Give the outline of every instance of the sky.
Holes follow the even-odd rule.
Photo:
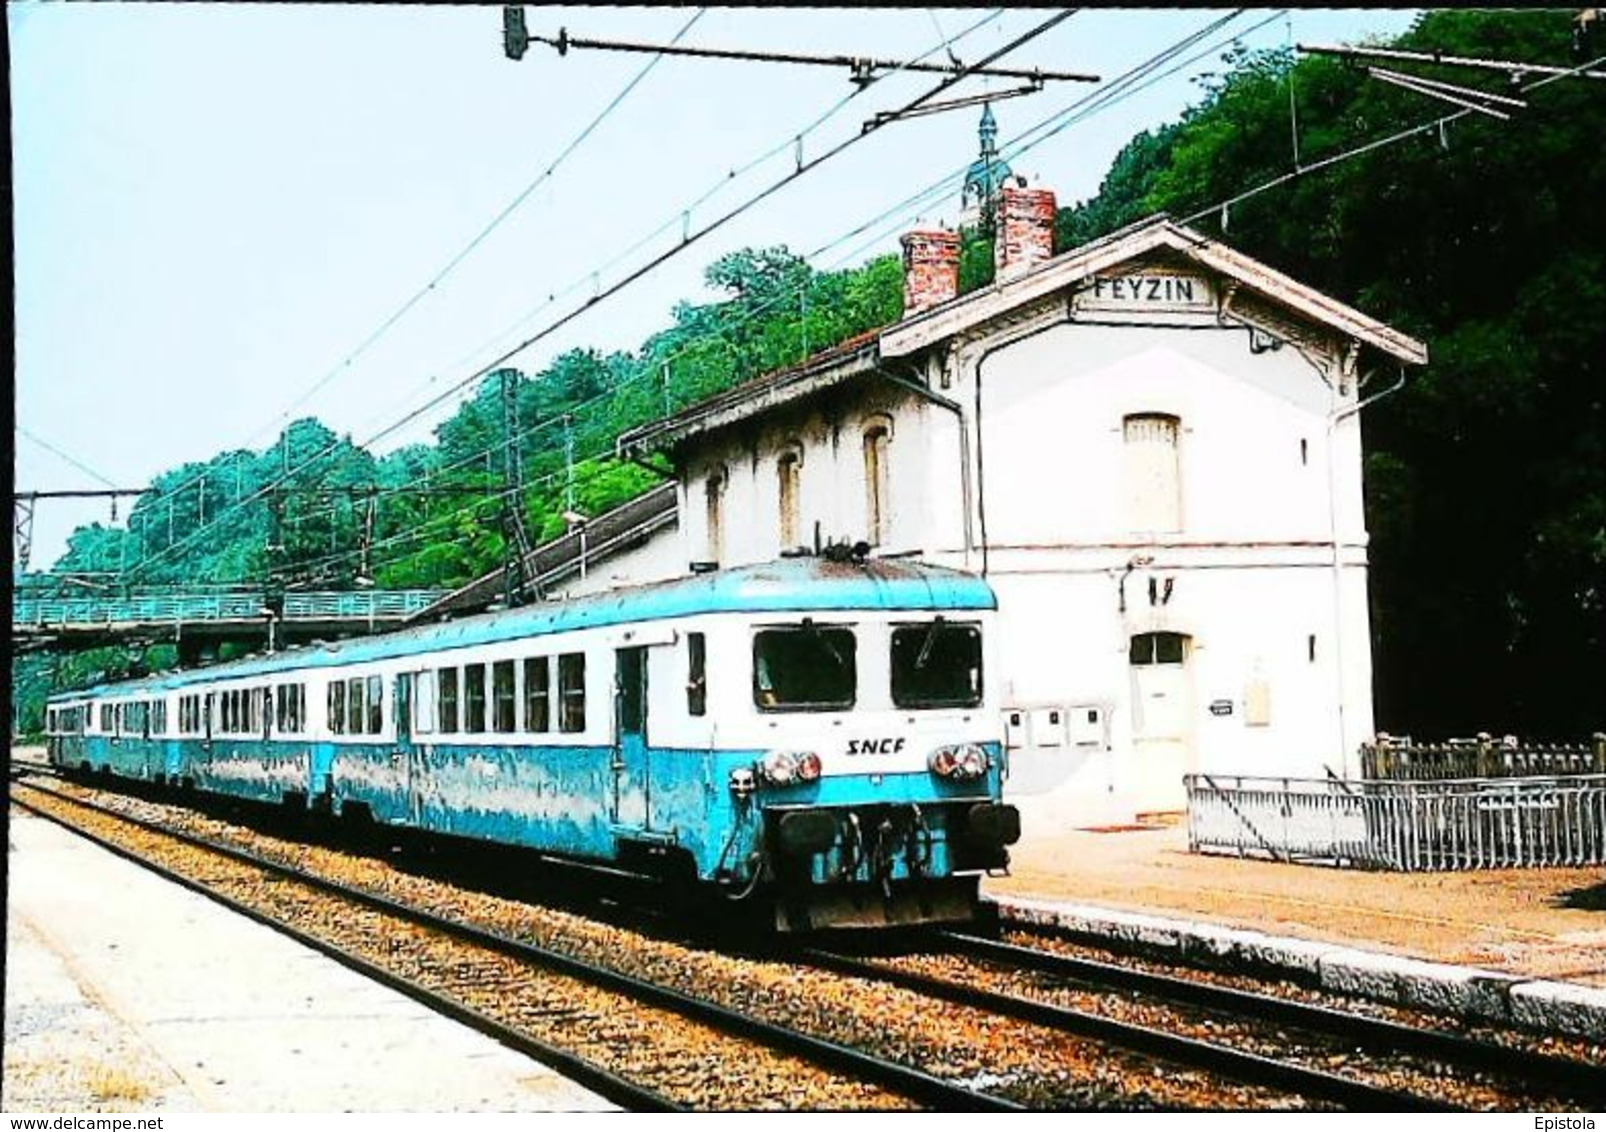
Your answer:
[[[503,55],[500,6],[9,3],[16,364],[15,491],[141,486],[160,473],[237,447],[266,448],[290,421],[310,415],[378,452],[430,437],[457,397],[392,433],[389,426],[794,169],[860,133],[865,120],[926,93],[940,76],[893,73],[858,94],[840,69],[675,58],[532,45],[519,62]],[[676,301],[710,302],[702,271],[726,251],[783,244],[828,271],[898,250],[897,235],[921,223],[956,223],[958,189],[899,206],[975,158],[977,107],[904,120],[872,133],[507,362],[534,373],[567,348],[632,349],[669,322]],[[640,9],[528,7],[530,33],[589,38],[908,59],[978,60],[1051,17],[1053,9]],[[1202,95],[1198,81],[1235,39],[1251,48],[1358,42],[1407,30],[1415,10],[1249,9],[1175,62],[1199,59],[1045,140],[1013,160],[1014,169],[1068,204],[1093,196],[1116,153],[1136,133],[1174,120]],[[1083,10],[997,62],[1115,78],[1230,10]],[[48,568],[77,524],[110,521],[107,502],[42,501],[35,512],[31,569]],[[1041,93],[996,103],[1001,146],[1100,89],[1084,83],[1049,83]],[[1018,83],[973,76],[940,98],[999,92]],[[522,202],[399,317],[394,317],[523,193]]]

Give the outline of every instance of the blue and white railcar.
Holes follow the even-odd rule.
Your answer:
[[[452,836],[510,844],[612,866],[673,872],[736,895],[774,898],[779,926],[863,925],[962,919],[974,914],[979,875],[1003,867],[1020,827],[1014,809],[999,802],[1004,763],[991,629],[995,598],[984,580],[911,561],[840,562],[802,557],[97,688],[52,698],[47,717],[53,762],[263,801],[286,801]]]

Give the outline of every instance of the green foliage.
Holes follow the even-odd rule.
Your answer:
[[[435,428],[434,444],[413,444],[376,458],[312,418],[297,420],[262,451],[232,451],[161,474],[129,514],[127,526],[93,524],[74,531],[67,552],[42,583],[68,572],[98,573],[114,591],[130,585],[193,587],[230,584],[346,589],[365,571],[380,588],[456,588],[502,565],[510,548],[510,506],[520,506],[527,536],[536,542],[563,533],[565,508],[596,516],[655,486],[657,476],[613,457],[617,436],[763,372],[792,365],[855,334],[898,320],[903,297],[898,258],[883,256],[855,269],[821,274],[783,247],[733,252],[708,267],[705,281],[724,298],[705,304],[681,303],[670,325],[631,354],[572,349],[529,376],[510,368],[488,374],[451,418]],[[20,715],[40,720],[47,690],[120,677],[155,662],[136,651],[109,649],[60,658],[19,660],[13,674]],[[516,504],[507,485],[523,482]]]
[[[1430,343],[1432,365],[1366,411],[1366,477],[1379,726],[1436,735],[1486,729],[1571,737],[1606,725],[1606,246],[1596,204],[1606,198],[1606,100],[1594,82],[1563,80],[1531,92],[1531,108],[1504,124],[1473,115],[1435,132],[1328,167],[1232,206],[1223,237],[1237,248]],[[537,373],[493,373],[426,444],[375,457],[311,419],[295,422],[263,452],[233,451],[161,476],[122,526],[80,527],[55,571],[127,572],[139,583],[261,582],[274,572],[291,584],[345,586],[366,560],[379,586],[457,586],[498,566],[507,548],[504,497],[509,450],[517,452],[526,530],[536,540],[561,533],[566,506],[595,515],[653,485],[651,473],[612,459],[619,433],[901,317],[899,260],[889,255],[844,272],[818,273],[783,247],[733,252],[710,265],[704,278],[720,299],[676,306],[670,324],[628,355],[573,349]],[[1293,98],[1301,166],[1435,118],[1446,108],[1334,60],[1235,50],[1182,119],[1136,135],[1116,158],[1095,197],[1059,214],[1056,246],[1069,249],[1161,210],[1218,232],[1220,202],[1294,168]],[[1429,12],[1396,46],[1549,63],[1569,62],[1570,11]],[[991,282],[992,249],[986,232],[967,236],[961,256],[962,291]],[[311,488],[457,488],[460,494],[319,497]],[[1507,93],[1503,78],[1429,69],[1426,74]],[[275,514],[271,484],[315,455],[314,463],[290,475]],[[515,446],[509,446],[505,389],[513,390]],[[1369,393],[1396,378],[1375,373]]]

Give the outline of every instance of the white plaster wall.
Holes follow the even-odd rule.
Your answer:
[[[1191,541],[1328,540],[1330,527],[1327,415],[1334,395],[1293,347],[1255,355],[1243,329],[1173,329],[1062,326],[997,352],[985,363],[982,392],[982,449],[988,541],[993,546],[1128,542],[1142,538],[1125,513],[1123,417],[1131,413],[1162,412],[1181,418],[1182,536]],[[975,388],[966,380],[963,401],[972,400]],[[1338,453],[1347,464],[1353,448]]]
[[[1344,400],[1294,346],[1254,354],[1245,331],[1199,323],[1193,328],[1059,326],[994,352],[983,368],[980,478],[985,488],[989,578],[999,594],[1004,703],[1026,707],[1028,720],[1047,707],[1098,711],[1103,742],[1016,749],[1014,787],[1032,824],[1120,822],[1145,809],[1174,808],[1176,792],[1155,781],[1133,747],[1133,677],[1127,643],[1137,632],[1168,631],[1189,635],[1189,747],[1182,768],[1214,773],[1306,776],[1346,770],[1346,753],[1371,733],[1370,674],[1358,417],[1329,422]],[[1125,507],[1123,417],[1145,411],[1180,417],[1181,530],[1158,534],[1134,530]],[[1253,679],[1270,688],[1270,724],[1249,726],[1244,705]],[[976,401],[972,370],[965,366],[950,395],[969,408]],[[1159,590],[1171,579],[1171,601],[1150,606],[1149,576]],[[1126,613],[1121,613],[1119,584],[1126,573]],[[959,565],[954,543],[942,560]]]
[[[1183,315],[1167,326],[1061,325],[995,351],[984,365],[981,439],[967,455],[955,414],[884,381],[869,380],[819,398],[812,407],[782,409],[711,438],[688,459],[679,532],[604,567],[610,578],[672,577],[706,555],[704,481],[711,464],[726,468],[724,567],[770,559],[780,552],[777,458],[793,444],[802,451],[798,539],[861,539],[866,531],[863,432],[879,413],[891,417],[891,525],[879,553],[919,552],[925,560],[980,571],[981,515],[970,509],[971,552],[966,554],[966,494],[985,487],[989,578],[1000,596],[996,662],[1005,708],[1097,711],[1097,742],[1015,750],[1012,786],[1028,826],[1119,822],[1172,796],[1134,756],[1129,639],[1135,633],[1171,630],[1191,637],[1188,769],[1217,774],[1315,776],[1352,770],[1354,748],[1372,732],[1371,681],[1359,414],[1333,419],[1355,396],[1342,394],[1293,345],[1255,353],[1246,331]],[[1159,411],[1181,418],[1182,530],[1161,534],[1134,531],[1125,510],[1123,417]],[[973,368],[983,342],[968,347],[951,386],[935,390],[959,406],[973,430],[976,396]],[[1270,688],[1270,723],[1251,727],[1244,708],[1252,679]],[[1173,582],[1170,602],[1150,606],[1149,578]],[[1119,607],[1122,575],[1126,576],[1126,612]]]
[[[689,461],[682,525],[690,558],[702,559],[707,555],[708,533],[705,487],[711,467],[724,466],[727,478],[724,500],[724,567],[770,560],[786,549],[781,540],[778,463],[783,454],[794,449],[802,452],[796,545],[812,546],[817,523],[822,542],[865,539],[868,529],[863,437],[867,428],[884,420],[892,422],[888,458],[891,508],[887,533],[877,553],[900,553],[919,548],[931,522],[927,477],[930,456],[924,434],[926,408],[916,397],[890,386],[872,386],[847,407],[774,414],[746,428],[740,436],[715,437]]]
[[[661,530],[640,546],[595,560],[588,560],[585,579],[575,575],[565,579],[555,588],[557,595],[575,597],[629,585],[638,585],[682,576],[689,572],[689,561],[679,527],[673,525]]]

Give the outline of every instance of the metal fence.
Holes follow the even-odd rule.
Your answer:
[[[1225,853],[1403,871],[1435,871],[1511,867],[1606,865],[1606,773],[1568,776],[1388,782],[1203,775],[1187,775],[1190,848],[1196,852]]]
[[[171,597],[39,599],[15,598],[13,605],[13,624],[32,626],[80,624],[100,625],[115,624],[140,624],[210,620],[239,620],[259,618],[262,613],[262,594],[216,593]]]
[[[394,618],[406,616],[424,609],[445,595],[446,591],[428,590],[376,591],[345,592],[293,592],[284,594],[283,615],[286,620],[322,618]]]
[[[156,624],[208,621],[257,621],[267,616],[267,595],[261,592],[217,592],[196,594],[119,598],[91,597],[60,599],[14,598],[13,625],[38,627],[74,625]],[[444,595],[444,591],[428,590],[382,591],[294,592],[284,594],[282,616],[286,619],[398,619],[424,609]]]
[[[1521,743],[1512,736],[1498,740],[1483,732],[1474,738],[1422,745],[1381,733],[1375,742],[1361,747],[1362,777],[1369,780],[1408,781],[1606,774],[1606,735],[1596,733],[1591,744],[1570,745]]]

